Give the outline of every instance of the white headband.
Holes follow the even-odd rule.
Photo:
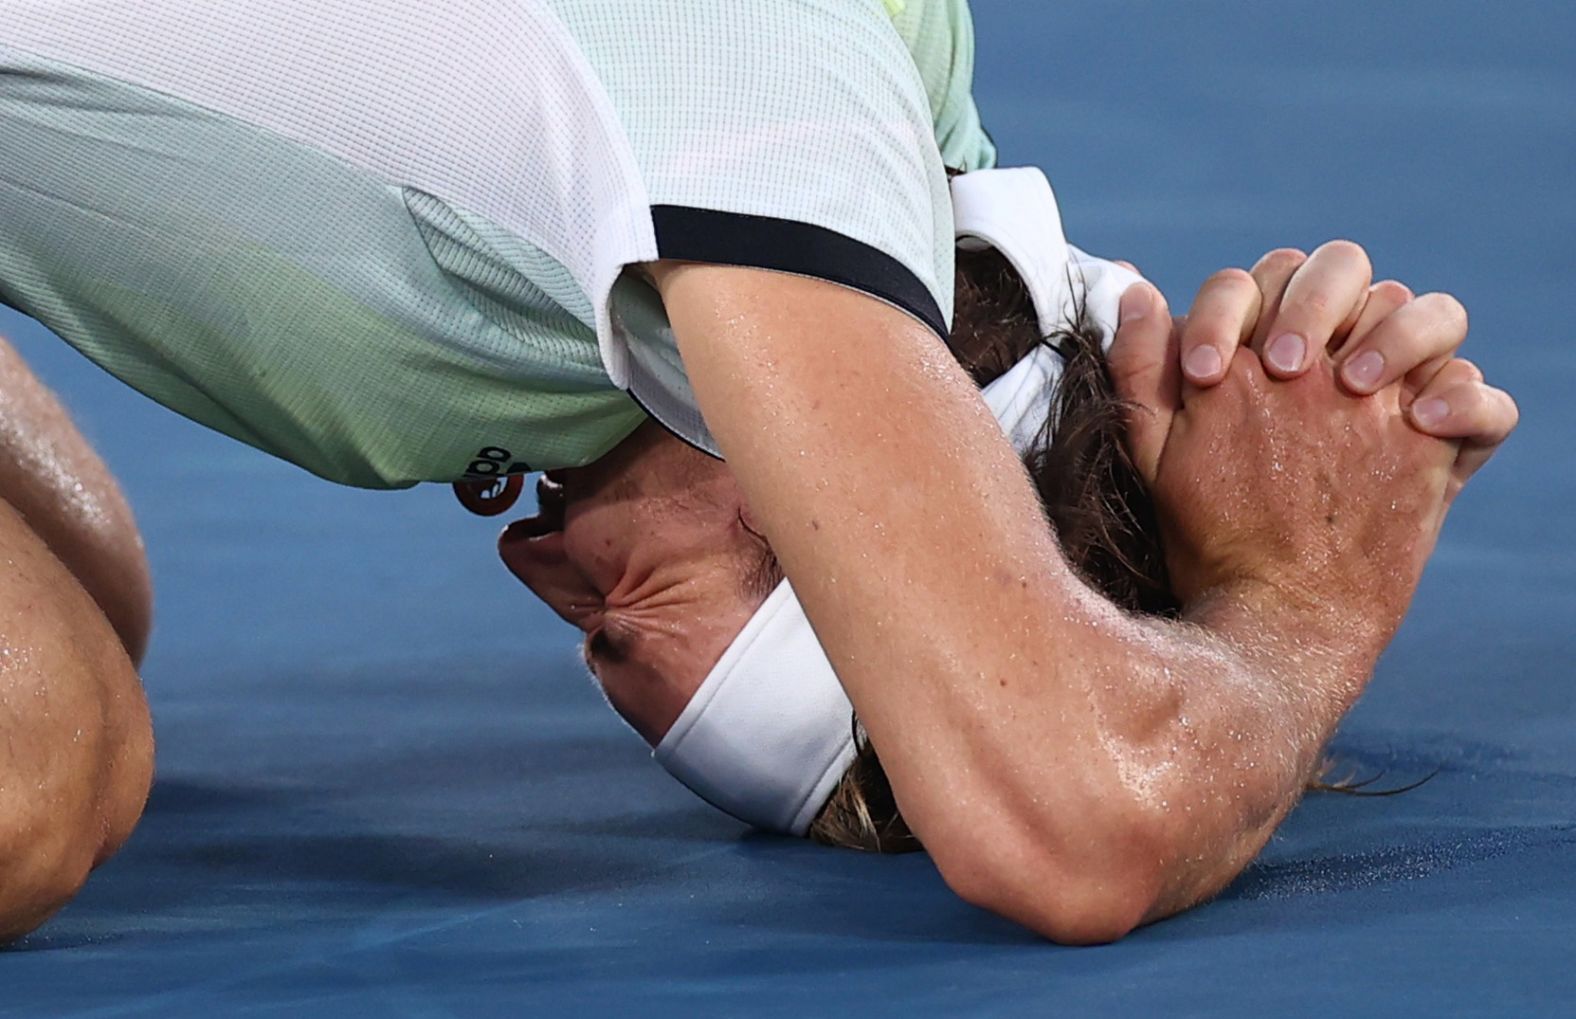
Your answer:
[[[653,753],[671,774],[716,807],[758,828],[803,836],[854,757],[853,710],[787,579],[769,596],[729,646]],[[1079,281],[1091,314],[1104,326],[1114,321],[1115,301],[1134,276],[1106,263],[1090,260],[1066,244],[1053,192],[1039,169],[980,170],[954,178],[952,188],[956,236],[962,249],[995,248],[1009,259],[1030,290],[1043,336],[1071,318],[1076,302],[1072,285],[1073,259],[1084,276],[1091,267],[1104,279]],[[1061,371],[1060,357],[1042,343],[981,393],[1020,455],[1035,439],[1048,418],[1050,390]]]

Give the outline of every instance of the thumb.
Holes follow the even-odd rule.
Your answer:
[[[1138,469],[1146,484],[1152,484],[1173,418],[1181,406],[1181,373],[1179,357],[1179,331],[1175,330],[1165,300],[1159,291],[1145,281],[1129,286],[1119,305],[1119,324],[1108,354],[1108,363],[1117,396],[1130,404],[1128,415],[1128,440]]]

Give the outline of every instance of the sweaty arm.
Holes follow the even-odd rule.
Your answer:
[[[1330,378],[1316,374],[1272,391],[1247,350],[1238,373],[1171,418],[1165,478],[1181,505],[1209,484],[1233,497],[1202,515],[1196,530],[1231,530],[1239,556],[1216,554],[1181,624],[1131,619],[1089,591],[1062,561],[1021,467],[968,381],[932,334],[900,310],[832,284],[751,269],[660,262],[652,269],[702,412],[782,563],[883,760],[903,812],[951,886],[964,897],[1063,942],[1105,941],[1212,894],[1250,859],[1297,796],[1335,722],[1355,696],[1395,623],[1395,604],[1379,606],[1356,623],[1325,607],[1352,595],[1341,567],[1379,547],[1397,573],[1414,580],[1432,540],[1453,448],[1419,435],[1375,403],[1338,397]],[[1365,525],[1352,533],[1298,519],[1278,530],[1253,504],[1287,509],[1268,464],[1296,456],[1325,460],[1294,465],[1317,472],[1365,471],[1380,444],[1387,447],[1385,492],[1350,486],[1336,510]],[[1156,299],[1147,356],[1158,363],[1169,353],[1169,321]],[[1242,448],[1228,421],[1283,421]],[[1334,431],[1336,413],[1361,449],[1332,449],[1312,433]],[[1407,513],[1369,512],[1382,493],[1406,504]]]

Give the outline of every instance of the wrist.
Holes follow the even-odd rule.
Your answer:
[[[1342,712],[1354,702],[1369,678],[1389,635],[1381,625],[1359,609],[1300,589],[1255,578],[1238,578],[1203,589],[1183,606],[1183,619],[1225,640],[1247,658],[1295,681],[1298,687],[1338,701]]]

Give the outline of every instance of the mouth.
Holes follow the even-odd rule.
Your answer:
[[[536,483],[537,513],[513,522],[504,530],[503,541],[541,538],[551,534],[563,532],[567,499],[562,472],[550,471],[540,475]]]

